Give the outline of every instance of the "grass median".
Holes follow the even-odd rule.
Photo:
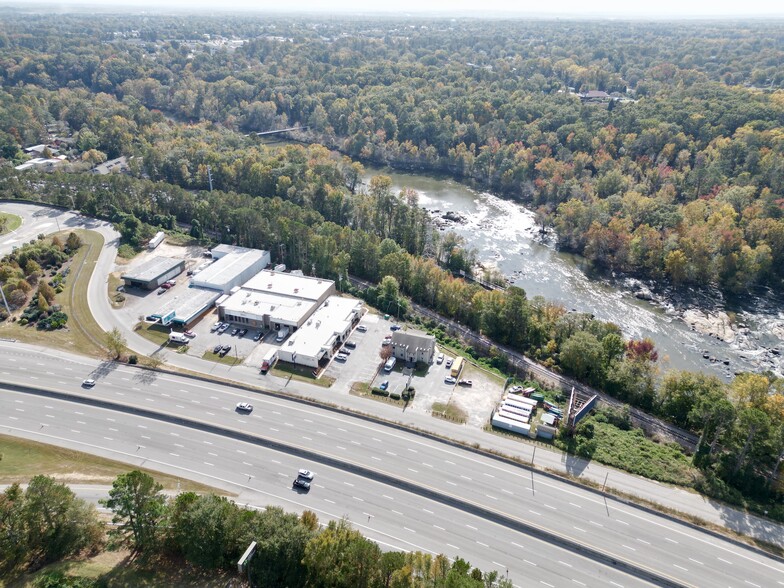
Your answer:
[[[172,490],[225,493],[214,488],[188,480],[81,452],[65,448],[10,436],[0,435],[0,454],[2,458],[0,473],[0,484],[10,484],[15,482],[26,483],[34,476],[40,474],[49,475],[64,483],[93,484],[110,485],[118,475],[136,469],[146,472],[167,489]]]

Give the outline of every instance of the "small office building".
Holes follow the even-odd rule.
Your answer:
[[[393,356],[399,360],[412,363],[419,362],[430,364],[432,363],[435,350],[435,337],[422,332],[409,330],[407,331],[398,330],[393,333],[391,343]]]
[[[164,283],[182,273],[185,269],[185,260],[157,256],[149,259],[121,275],[126,287],[131,287],[149,290],[153,290],[159,287]]]

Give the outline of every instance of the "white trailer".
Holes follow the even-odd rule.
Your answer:
[[[165,237],[165,233],[163,231],[159,231],[148,243],[148,248],[152,250],[156,248],[162,243]]]

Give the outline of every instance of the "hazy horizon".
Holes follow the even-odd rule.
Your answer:
[[[235,0],[231,4],[218,7],[211,0],[123,0],[109,5],[91,0],[26,0],[26,2],[0,2],[0,6],[29,8],[50,6],[60,11],[67,11],[69,7],[85,8],[93,6],[100,12],[133,9],[161,11],[236,12],[315,13],[411,15],[466,16],[510,16],[563,17],[668,18],[731,18],[784,17],[783,4],[762,0],[751,0],[742,3],[726,0],[685,2],[681,0],[660,0],[653,9],[647,4],[616,0],[592,3],[576,0],[555,0],[547,4],[544,11],[541,5],[524,5],[506,0],[486,0],[482,2],[475,0],[408,0],[367,2],[358,0],[332,0],[326,1],[306,0],[292,0],[284,4],[270,0]]]

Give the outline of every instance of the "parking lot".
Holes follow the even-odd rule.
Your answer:
[[[472,386],[445,383],[445,378],[450,375],[451,368],[447,368],[447,360],[453,356],[445,354],[445,360],[440,364],[433,362],[424,374],[407,367],[399,360],[392,372],[385,372],[382,368],[382,360],[379,355],[384,337],[392,333],[390,327],[396,323],[374,313],[367,313],[361,322],[367,329],[365,333],[355,330],[348,340],[358,343],[345,362],[333,361],[327,368],[324,374],[335,379],[332,389],[340,393],[348,393],[353,382],[366,382],[375,387],[380,387],[386,380],[390,393],[401,393],[409,385],[415,386],[415,398],[405,409],[429,414],[434,402],[455,403],[468,414],[468,426],[484,427],[502,394],[503,379],[467,363],[460,374],[460,379],[471,379]],[[436,347],[435,357],[442,352]]]

